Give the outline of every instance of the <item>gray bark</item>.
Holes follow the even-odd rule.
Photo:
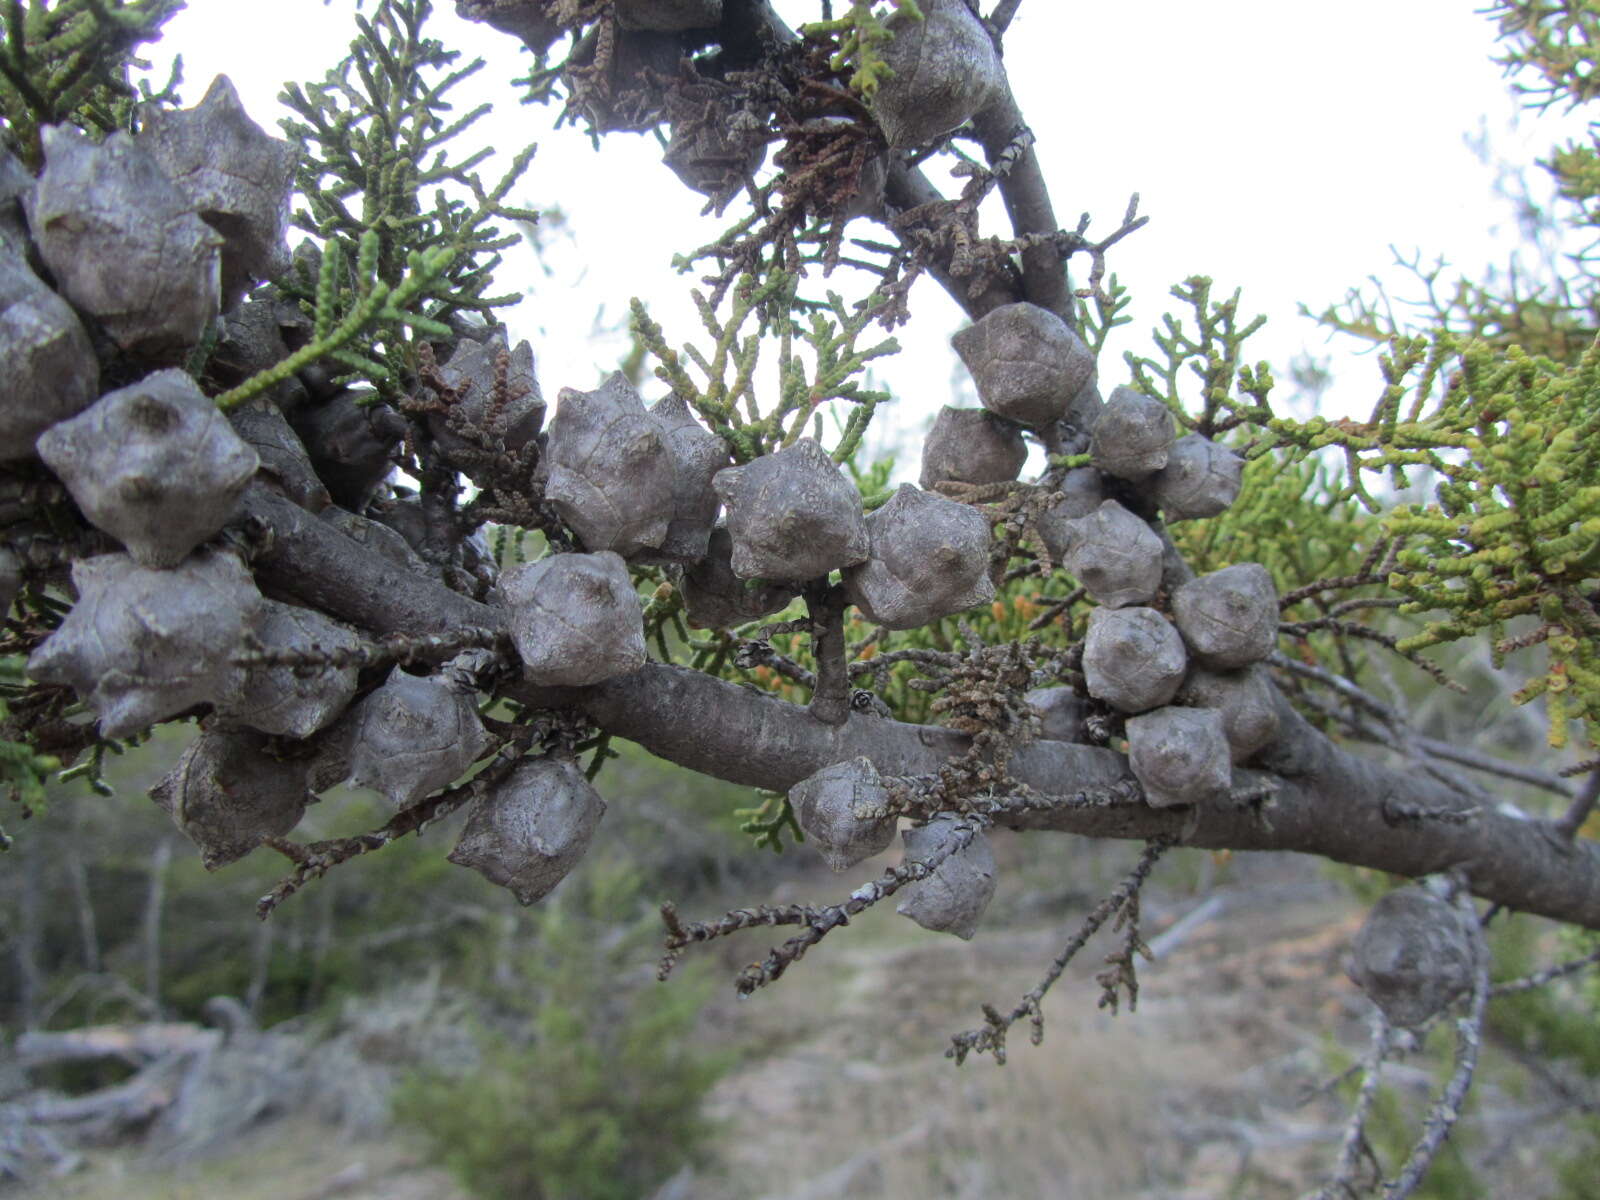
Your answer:
[[[1476,895],[1509,907],[1600,930],[1600,848],[1554,836],[1550,823],[1526,818],[1507,806],[1485,807],[1462,823],[1396,819],[1399,809],[1463,812],[1475,803],[1428,772],[1386,766],[1337,746],[1298,717],[1284,701],[1279,740],[1258,758],[1269,770],[1238,772],[1241,785],[1274,784],[1277,794],[1264,809],[1251,804],[1156,810],[1142,801],[1084,804],[1073,797],[1133,784],[1124,757],[1109,750],[1044,740],[1021,748],[1011,762],[1013,777],[1059,802],[1009,819],[1015,828],[1117,838],[1179,837],[1185,845],[1216,849],[1296,851],[1412,877],[1459,867]],[[865,754],[884,776],[928,774],[967,747],[967,737],[947,728],[911,725],[855,712],[837,727],[819,722],[802,707],[685,668],[653,664],[588,689],[549,689],[516,684],[509,694],[538,706],[578,705],[603,729],[695,771],[735,783],[784,790],[831,763]],[[500,613],[428,580],[396,571],[385,559],[274,496],[250,500],[254,514],[272,526],[271,550],[255,564],[265,587],[315,604],[378,635],[435,633],[462,626],[499,627]]]

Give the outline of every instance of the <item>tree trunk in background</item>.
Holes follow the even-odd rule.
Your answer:
[[[157,1014],[163,1011],[161,997],[161,934],[168,868],[172,854],[172,842],[164,837],[154,848],[150,863],[143,924],[144,991]]]
[[[498,932],[495,942],[495,950],[492,977],[497,986],[510,987],[515,983],[514,957],[516,944],[516,935],[519,925],[518,914],[506,911],[498,921]]]
[[[21,890],[18,907],[18,924],[13,941],[17,975],[18,1021],[25,1030],[33,1028],[37,1019],[41,981],[40,965],[38,961],[41,871],[40,856],[35,845],[21,850],[20,876]]]
[[[245,997],[245,1004],[252,1018],[259,1022],[261,1015],[261,1004],[269,978],[276,924],[271,921],[262,921],[257,924],[254,934],[251,973]]]
[[[84,863],[76,848],[76,839],[65,857],[64,865],[72,891],[82,946],[83,969],[90,974],[98,974],[101,969],[101,957],[96,918]]]
[[[321,1003],[325,987],[326,974],[325,970],[327,957],[334,937],[334,911],[337,886],[331,886],[322,890],[316,918],[316,924],[311,943],[309,977],[305,995],[301,1003],[308,1009]]]

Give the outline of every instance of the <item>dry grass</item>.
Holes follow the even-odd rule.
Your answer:
[[[923,933],[889,914],[871,913],[820,947],[774,989],[713,1014],[723,1036],[770,1045],[775,1052],[725,1080],[712,1096],[711,1109],[724,1124],[717,1170],[690,1193],[705,1200],[818,1200],[829,1198],[1043,1197],[1274,1196],[1325,1157],[1324,1120],[1282,1118],[1269,1136],[1242,1143],[1234,1127],[1258,1119],[1270,1072],[1293,1058],[1295,1078],[1316,1071],[1321,1022],[1340,1017],[1337,951],[1348,931],[1327,908],[1327,890],[1312,886],[1302,904],[1279,902],[1203,929],[1173,959],[1144,970],[1140,1012],[1115,1018],[1096,1009],[1094,975],[1106,948],[1095,942],[1046,1000],[1046,1042],[1033,1048],[1019,1027],[1007,1066],[979,1058],[958,1069],[941,1055],[951,1035],[980,1021],[983,1001],[1008,1008],[1033,982],[1074,922],[1069,916],[1053,927],[988,931],[970,944]],[[1176,915],[1189,903],[1171,895],[1161,907]],[[761,953],[753,934],[737,958]],[[1206,1190],[1183,1192],[1199,1175]],[[821,886],[844,892],[854,880]]]
[[[1143,1200],[1293,1197],[1326,1166],[1338,1109],[1296,1110],[1293,1095],[1324,1072],[1327,1037],[1350,1028],[1354,994],[1338,967],[1354,914],[1295,859],[1252,860],[1231,870],[1246,877],[1237,908],[1198,930],[1167,960],[1144,967],[1138,1014],[1098,1012],[1094,976],[1111,944],[1102,932],[1046,1000],[1046,1039],[1036,1048],[1019,1027],[1004,1068],[983,1057],[958,1068],[942,1056],[951,1035],[980,1022],[985,1001],[1007,1009],[1031,986],[1086,908],[1132,861],[1133,847],[1109,847],[1090,857],[1011,861],[997,914],[1012,916],[968,943],[919,930],[890,911],[870,912],[829,938],[775,986],[742,1003],[720,990],[705,1015],[705,1035],[723,1045],[750,1047],[749,1057],[711,1095],[709,1111],[721,1124],[711,1164],[671,1194],[679,1200],[937,1200],[941,1198]],[[167,1175],[115,1170],[115,1159],[49,1194],[71,1200],[187,1200],[223,1196],[236,1200],[463,1200],[443,1175],[416,1167],[401,1144],[340,1144],[316,1128],[290,1123],[271,1127],[227,1159]],[[1147,938],[1195,904],[1196,863],[1178,861],[1147,897]],[[860,881],[819,872],[735,902],[838,898]],[[784,931],[761,930],[699,953],[717,958],[728,979]],[[365,1163],[365,1180],[346,1190],[318,1192],[356,1161]],[[1046,899],[1017,908],[1016,895]]]
[[[125,1153],[95,1156],[75,1175],[40,1185],[18,1196],[71,1200],[469,1200],[443,1172],[424,1166],[399,1141],[347,1141],[331,1136],[327,1127],[292,1118],[266,1126],[224,1156],[171,1168],[142,1163]]]

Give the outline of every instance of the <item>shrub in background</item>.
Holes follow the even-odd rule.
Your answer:
[[[420,1135],[431,1156],[448,1167],[473,1194],[491,1200],[624,1200],[643,1195],[697,1155],[711,1131],[699,1103],[732,1061],[728,1052],[706,1049],[693,1038],[696,1020],[709,980],[703,976],[687,987],[662,988],[638,969],[651,939],[651,917],[641,898],[636,864],[617,859],[575,876],[529,919],[529,939],[507,978],[492,986],[500,1010],[478,1030],[482,1061],[466,1071],[419,1068],[395,1092],[396,1121]]]

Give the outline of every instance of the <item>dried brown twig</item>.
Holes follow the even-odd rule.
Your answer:
[[[1069,963],[1106,921],[1121,911],[1139,891],[1158,861],[1174,843],[1171,839],[1159,839],[1148,843],[1136,865],[1118,886],[1087,915],[1079,929],[1053,961],[1042,979],[1010,1013],[1002,1014],[991,1005],[983,1006],[987,1026],[957,1034],[945,1054],[961,1065],[970,1053],[991,1053],[998,1064],[1006,1062],[1006,1038],[1011,1026],[1024,1017],[1028,1017],[1032,1027],[1029,1041],[1036,1045],[1042,1042],[1044,1022],[1041,1003],[1044,996],[1060,977]]]
[[[733,910],[714,920],[684,925],[672,903],[662,905],[661,914],[666,929],[665,952],[658,967],[657,978],[665,981],[688,946],[708,942],[747,929],[764,926],[803,925],[803,931],[770,951],[764,960],[746,966],[736,980],[736,990],[743,997],[781,977],[787,969],[831,931],[846,924],[853,917],[895,894],[907,885],[925,879],[946,859],[962,850],[982,831],[984,822],[966,817],[953,825],[939,848],[921,859],[900,864],[855,890],[843,903],[822,906],[800,905],[765,906]]]
[[[1360,1066],[1362,1082],[1348,1120],[1333,1174],[1326,1184],[1308,1195],[1306,1200],[1346,1200],[1382,1189],[1383,1200],[1405,1200],[1415,1192],[1460,1117],[1475,1074],[1490,994],[1490,955],[1469,894],[1461,888],[1454,901],[1466,919],[1461,923],[1474,937],[1474,972],[1465,1012],[1456,1019],[1456,1049],[1452,1074],[1425,1116],[1422,1131],[1397,1175],[1387,1182],[1367,1140],[1366,1128],[1370,1119],[1383,1065],[1394,1052],[1417,1046],[1448,1007],[1403,1038],[1398,1036],[1382,1012],[1374,1006],[1372,1042]],[[1363,1163],[1371,1169],[1367,1178],[1359,1178]]]
[[[237,665],[287,667],[296,671],[362,669],[392,664],[407,666],[423,663],[441,663],[466,650],[487,649],[509,656],[510,640],[503,631],[489,628],[467,627],[447,634],[427,635],[389,635],[376,642],[363,642],[353,646],[324,647],[314,642],[305,646],[267,648],[247,634],[244,651],[233,659]]]
[[[1477,932],[1478,944],[1477,967],[1467,1013],[1457,1021],[1457,1044],[1453,1074],[1425,1119],[1423,1134],[1414,1146],[1398,1176],[1384,1187],[1384,1200],[1405,1200],[1417,1189],[1459,1118],[1474,1077],[1481,1044],[1490,989],[1489,980],[1490,957],[1474,914],[1473,919],[1465,924]],[[1469,898],[1462,897],[1457,900],[1470,914],[1471,906]]]

